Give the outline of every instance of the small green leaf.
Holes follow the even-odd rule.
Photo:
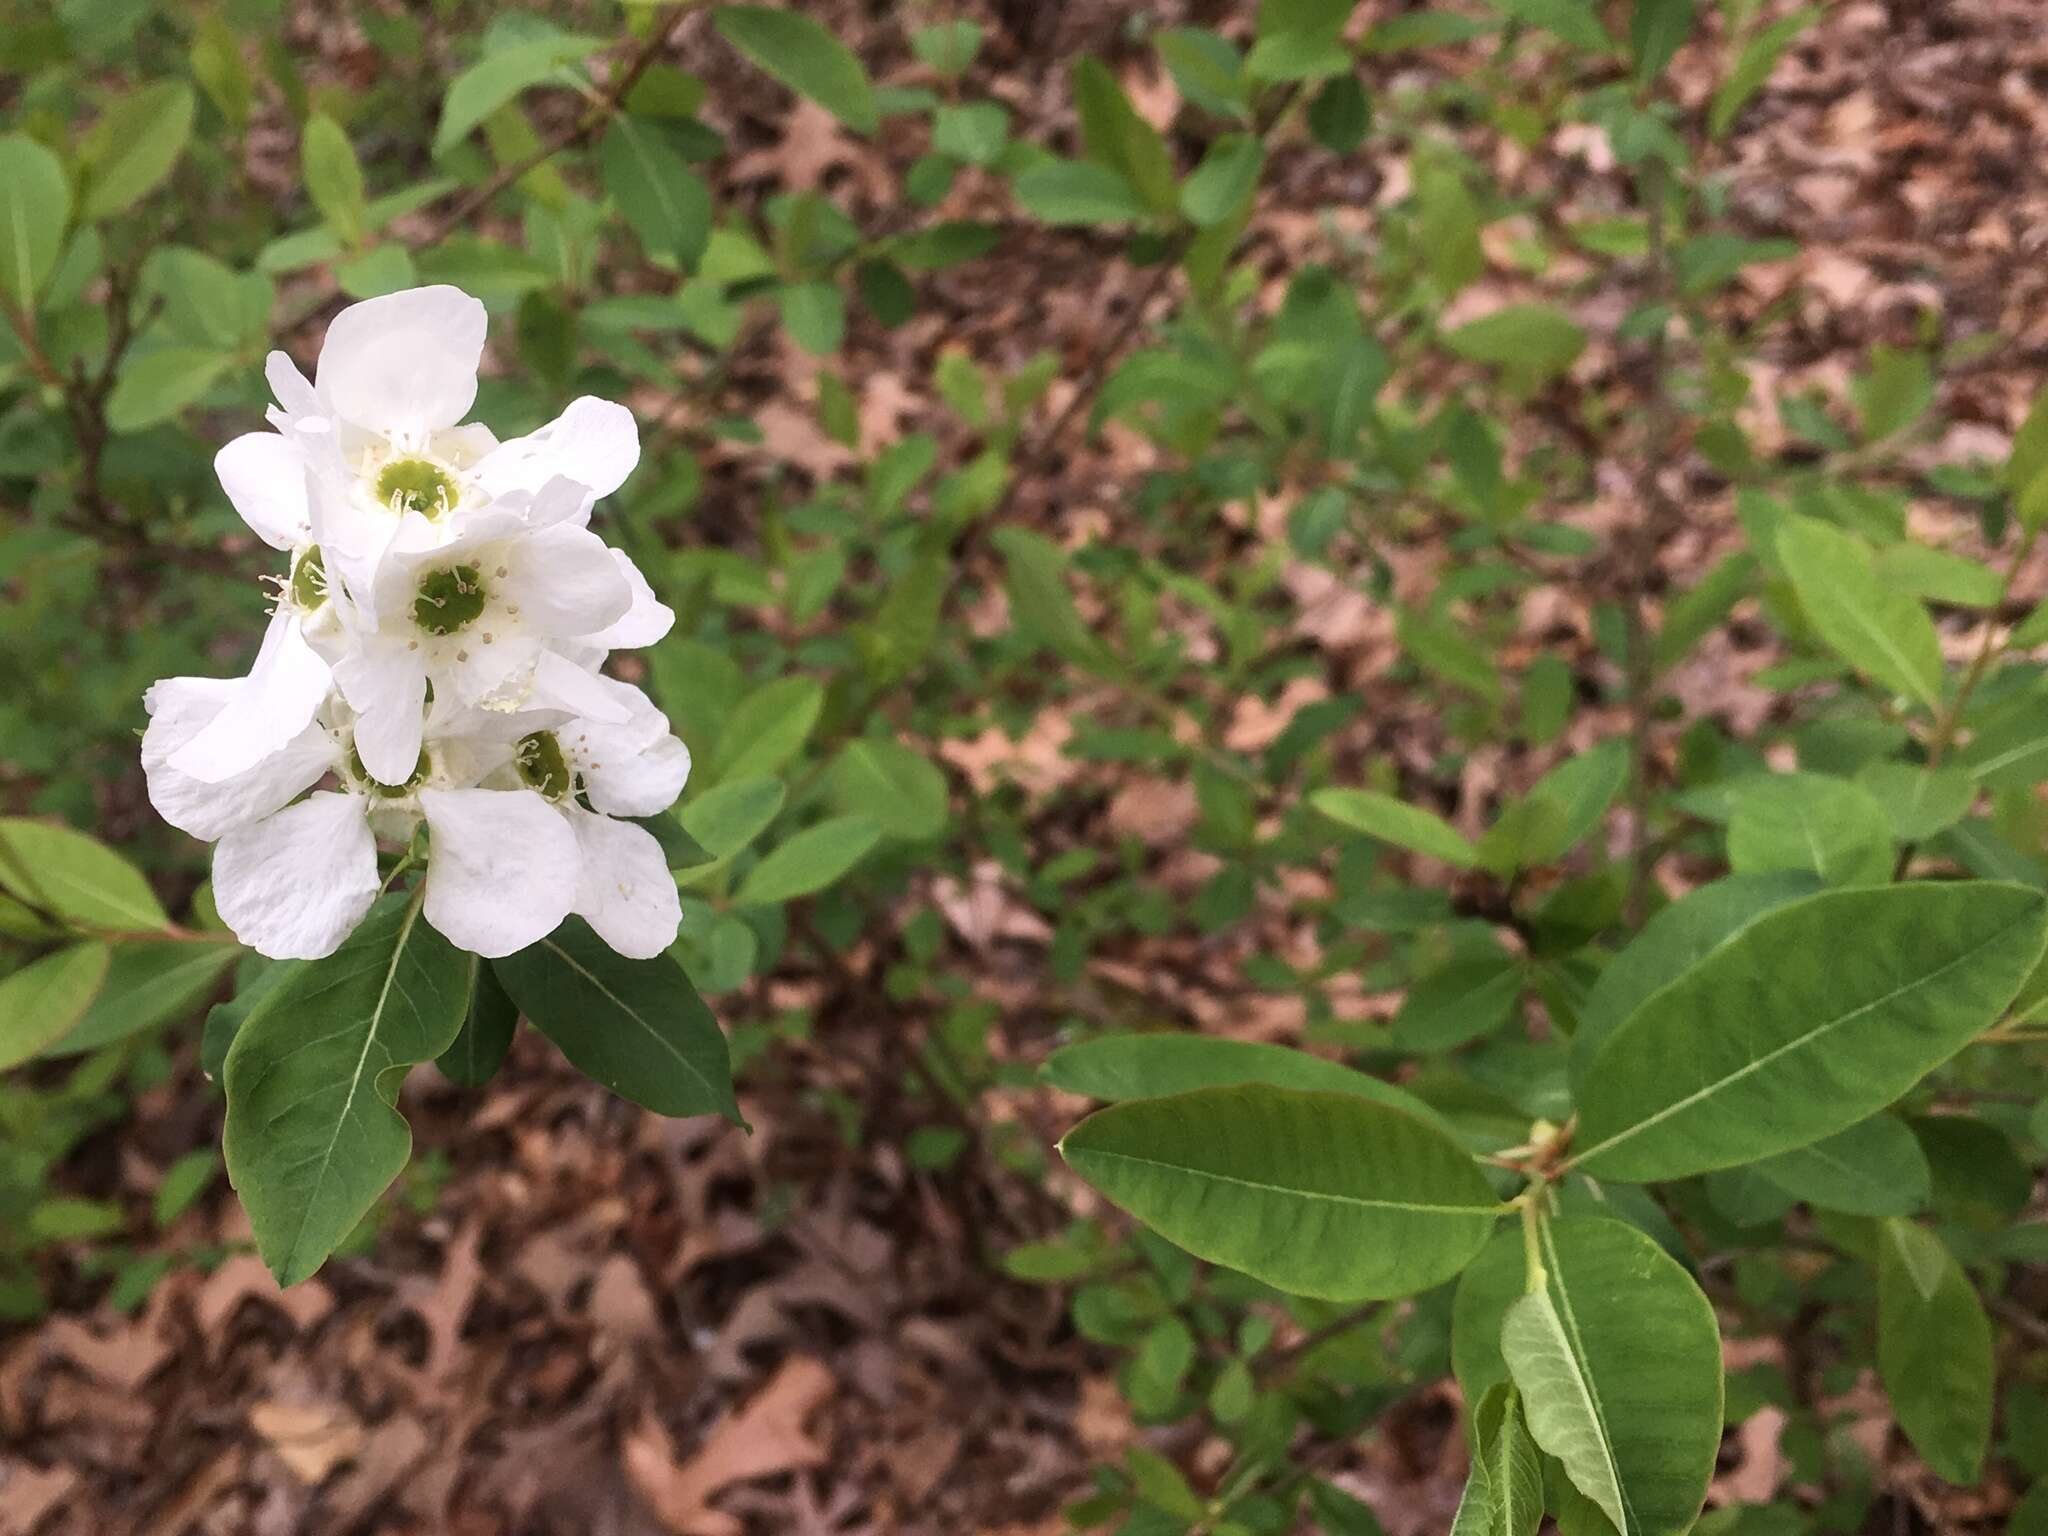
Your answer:
[[[707,183],[662,136],[658,127],[624,116],[616,117],[604,137],[600,153],[605,190],[650,254],[666,259],[685,272],[694,271],[708,244],[713,218],[712,198]]]
[[[1154,213],[1171,213],[1177,205],[1178,193],[1172,158],[1160,133],[1137,112],[1115,77],[1101,61],[1084,55],[1075,61],[1072,73],[1073,92],[1087,158],[1114,173]]]
[[[517,1009],[581,1071],[605,1087],[657,1113],[674,1117],[715,1113],[743,1125],[734,1097],[728,1048],[719,1027],[678,963],[670,956],[635,961],[618,955],[579,918],[572,918],[547,939],[491,965]]]
[[[295,969],[253,1009],[227,1053],[224,1074],[228,1107],[223,1142],[227,1168],[250,1219],[259,1250],[281,1286],[294,1284],[315,1272],[405,1166],[411,1151],[410,1129],[395,1107],[399,1088],[410,1068],[445,1051],[461,1030],[476,964],[421,920],[417,897],[388,896],[331,956]]]
[[[848,815],[828,819],[797,833],[768,853],[749,874],[734,899],[742,907],[776,904],[815,893],[841,878],[882,838],[882,828],[866,816]]]
[[[1747,41],[1714,98],[1708,116],[1709,134],[1720,139],[1752,97],[1765,84],[1785,49],[1823,14],[1818,7],[1808,6],[1782,17],[1760,30]]]
[[[1824,643],[1853,667],[1889,689],[1933,708],[1938,704],[1944,670],[1938,638],[1925,609],[1912,597],[1880,583],[1873,571],[1869,550],[1860,540],[1816,519],[1788,516],[1777,532],[1776,550],[1806,614]]]
[[[843,811],[864,814],[890,836],[918,842],[943,833],[948,817],[949,793],[945,776],[927,757],[896,741],[866,737],[848,744],[835,760],[831,775],[835,802]]]
[[[992,166],[1000,159],[1009,141],[1009,118],[1007,110],[997,102],[975,102],[958,106],[940,107],[933,120],[932,143],[934,150],[968,164],[983,167]]]
[[[446,93],[431,153],[437,159],[443,157],[488,117],[527,90],[542,84],[569,86],[575,78],[564,67],[584,58],[605,45],[605,39],[587,35],[553,33],[533,40],[504,47],[488,54],[453,79]]]
[[[1630,39],[1636,79],[1639,85],[1648,85],[1660,76],[1692,31],[1695,18],[1695,0],[1632,0]]]
[[[1435,814],[1390,796],[1367,790],[1335,788],[1315,792],[1309,799],[1312,806],[1323,815],[1355,831],[1462,868],[1471,868],[1478,862],[1475,847]]]
[[[1111,1200],[1196,1256],[1230,1266],[1292,1293],[1342,1301],[1413,1294],[1449,1279],[1478,1252],[1495,1225],[1501,1207],[1469,1155],[1429,1123],[1350,1093],[1300,1092],[1255,1085],[1204,1089],[1168,1097],[1135,1100],[1100,1111],[1067,1134],[1059,1149],[1070,1166]]]
[[[1913,1132],[1893,1114],[1877,1114],[1823,1140],[1755,1164],[1755,1173],[1808,1204],[1848,1214],[1875,1217],[1908,1215],[1925,1207],[1931,1195],[1931,1175],[1927,1158]]]
[[[233,360],[230,355],[213,349],[184,346],[170,346],[135,355],[123,366],[107,404],[107,421],[116,433],[137,432],[168,420],[205,394]]]
[[[1880,1373],[1902,1429],[1938,1477],[1965,1487],[1978,1483],[1992,1428],[1995,1361],[1991,1325],[1967,1276],[1934,1232],[1895,1217],[1882,1223],[1878,1247],[1878,1360]]]
[[[1348,155],[1358,148],[1371,124],[1371,105],[1356,74],[1344,73],[1328,80],[1309,104],[1307,119],[1311,134],[1322,147],[1335,154]]]
[[[87,1010],[102,985],[111,960],[111,949],[106,943],[94,942],[72,945],[43,956],[0,979],[0,1070],[33,1058],[72,1029]]]
[[[686,804],[678,814],[685,831],[716,859],[726,859],[742,850],[770,824],[781,809],[787,794],[782,783],[773,777],[729,778]]]
[[[1256,186],[1265,155],[1261,140],[1247,133],[1228,134],[1215,141],[1179,193],[1179,207],[1193,223],[1202,227],[1219,224],[1235,215],[1248,201]]]
[[[1646,1000],[1592,1053],[1582,1072],[1577,1162],[1592,1176],[1630,1182],[1665,1180],[1742,1164],[1822,1140],[1891,1104],[1924,1075],[1997,1020],[2041,956],[2048,899],[2034,889],[1992,882],[1949,882],[1834,890],[1791,903],[1757,920]]]
[[[1719,1330],[1710,1304],[1684,1269],[1636,1227],[1602,1218],[1567,1218],[1545,1224],[1538,1241],[1544,1284],[1510,1305],[1502,1323],[1501,1346],[1535,1443],[1561,1462],[1572,1483],[1604,1511],[1619,1536],[1674,1536],[1688,1529],[1699,1512],[1714,1468],[1723,1425],[1723,1382]]]
[[[798,12],[751,6],[726,6],[713,11],[714,25],[721,35],[755,65],[793,91],[816,102],[858,133],[873,134],[879,126],[880,112],[870,80],[858,57],[819,22]]]
[[[1113,1103],[1185,1093],[1202,1088],[1264,1084],[1272,1087],[1352,1094],[1410,1114],[1451,1135],[1451,1129],[1436,1110],[1407,1091],[1362,1072],[1305,1052],[1273,1044],[1203,1035],[1157,1032],[1106,1036],[1060,1048],[1048,1058],[1041,1072],[1045,1080],[1064,1091]]]
[[[1449,349],[1460,357],[1540,378],[1562,373],[1584,351],[1586,332],[1560,310],[1550,305],[1510,306],[1460,326],[1443,338]]]
[[[359,245],[367,233],[363,175],[354,149],[345,131],[330,116],[317,113],[306,121],[301,144],[302,171],[309,196],[331,230],[348,245]]]
[[[1544,1515],[1543,1469],[1538,1449],[1524,1422],[1519,1394],[1505,1381],[1491,1388],[1470,1416],[1469,1433],[1472,1448],[1471,1469],[1449,1536],[1533,1536]]]
[[[60,161],[46,147],[22,134],[0,135],[0,297],[25,312],[33,309],[34,298],[57,263],[71,209],[71,193]]]
[[[233,944],[141,941],[117,945],[103,987],[79,1022],[50,1048],[50,1054],[73,1054],[95,1049],[186,1016],[212,992],[221,977],[242,953]]]
[[[1032,165],[1019,174],[1013,182],[1013,193],[1028,211],[1050,224],[1063,226],[1107,224],[1142,220],[1148,212],[1124,179],[1115,172],[1096,163],[1048,158]]]
[[[836,283],[820,280],[789,285],[778,290],[777,299],[782,321],[797,344],[815,357],[836,353],[844,339],[846,310],[844,295]]]
[[[1893,839],[1904,842],[1926,840],[1967,816],[1977,794],[1977,784],[1969,771],[1959,767],[1932,769],[1908,763],[1871,763],[1858,770],[1854,782],[1877,801],[1886,816]]]
[[[169,176],[189,140],[195,104],[192,88],[178,81],[163,81],[114,99],[80,142],[81,186],[79,213],[82,220],[97,221],[127,210]]]
[[[1894,853],[1890,822],[1878,800],[1853,782],[1813,773],[1756,775],[1729,786],[1733,809],[1728,829],[1728,861],[1735,874],[1762,874],[1780,870],[1811,870],[1829,885],[1880,885],[1890,879]]]
[[[800,750],[815,725],[824,702],[824,689],[814,678],[793,675],[769,683],[743,698],[733,711],[722,733],[712,775],[718,783],[773,774]],[[685,815],[685,827],[707,847],[719,852]]]
[[[168,927],[169,920],[143,875],[121,856],[93,838],[64,827],[21,818],[0,819],[0,887],[31,905],[91,928],[115,930],[153,930]]]

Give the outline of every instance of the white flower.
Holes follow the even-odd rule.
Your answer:
[[[527,947],[577,911],[621,954],[652,958],[673,942],[681,918],[677,889],[655,837],[624,819],[662,812],[687,780],[689,753],[644,694],[599,672],[609,649],[654,644],[674,622],[633,563],[587,530],[594,501],[618,487],[638,458],[632,416],[611,403],[583,398],[535,434],[500,444],[484,426],[460,424],[473,402],[484,335],[483,307],[456,289],[422,288],[349,307],[332,323],[312,384],[279,352],[269,358],[275,431],[236,438],[215,461],[224,487],[253,531],[292,558],[255,668],[238,681],[168,678],[149,690],[142,758],[153,803],[172,824],[216,844],[213,887],[220,916],[246,944],[273,958],[331,955],[398,873],[379,874],[379,843],[417,857],[425,828],[424,917],[456,946],[492,958]]]

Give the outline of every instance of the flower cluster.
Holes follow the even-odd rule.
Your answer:
[[[149,689],[142,755],[153,805],[171,824],[216,845],[213,889],[220,916],[244,943],[273,958],[317,958],[334,952],[382,889],[377,844],[416,851],[425,826],[424,918],[458,947],[492,958],[518,951],[576,913],[621,954],[649,959],[673,942],[680,918],[677,890],[656,837],[628,819],[665,811],[686,783],[690,754],[642,691],[601,674],[608,651],[655,643],[674,621],[630,560],[588,530],[593,504],[623,483],[639,457],[635,421],[624,407],[586,396],[534,434],[500,443],[484,425],[462,423],[474,401],[487,321],[482,305],[456,288],[434,285],[350,306],[330,325],[311,384],[281,351],[268,357],[272,431],[241,436],[220,451],[215,466],[228,497],[259,538],[290,558],[254,669],[243,679],[167,678]]]

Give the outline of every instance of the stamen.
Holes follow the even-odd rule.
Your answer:
[[[429,573],[420,579],[413,608],[413,617],[418,627],[427,634],[443,637],[457,633],[478,619],[485,611],[487,599],[477,568],[470,565],[458,565]]]
[[[376,481],[376,499],[397,515],[412,511],[431,519],[438,519],[459,500],[459,490],[452,478],[439,466],[424,459],[397,459],[384,466]]]
[[[537,731],[521,739],[515,748],[514,765],[522,781],[549,800],[559,800],[567,794],[573,785],[573,777],[560,745],[552,731]]]

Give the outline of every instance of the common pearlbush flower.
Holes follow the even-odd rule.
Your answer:
[[[480,302],[450,286],[391,294],[346,308],[330,326],[312,383],[279,351],[268,357],[272,430],[235,438],[215,459],[222,486],[253,532],[289,559],[258,660],[243,679],[166,678],[149,689],[142,755],[153,805],[173,826],[214,842],[217,909],[239,938],[267,957],[316,959],[334,952],[384,888],[378,850],[425,852],[423,917],[460,948],[498,958],[538,941],[574,912],[624,956],[650,959],[673,943],[681,914],[675,885],[655,836],[629,819],[661,813],[682,791],[689,752],[641,690],[602,675],[608,651],[656,643],[674,622],[630,559],[588,530],[594,503],[620,486],[638,460],[637,428],[624,407],[586,396],[534,434],[504,442],[466,416],[473,402],[487,319]]]

